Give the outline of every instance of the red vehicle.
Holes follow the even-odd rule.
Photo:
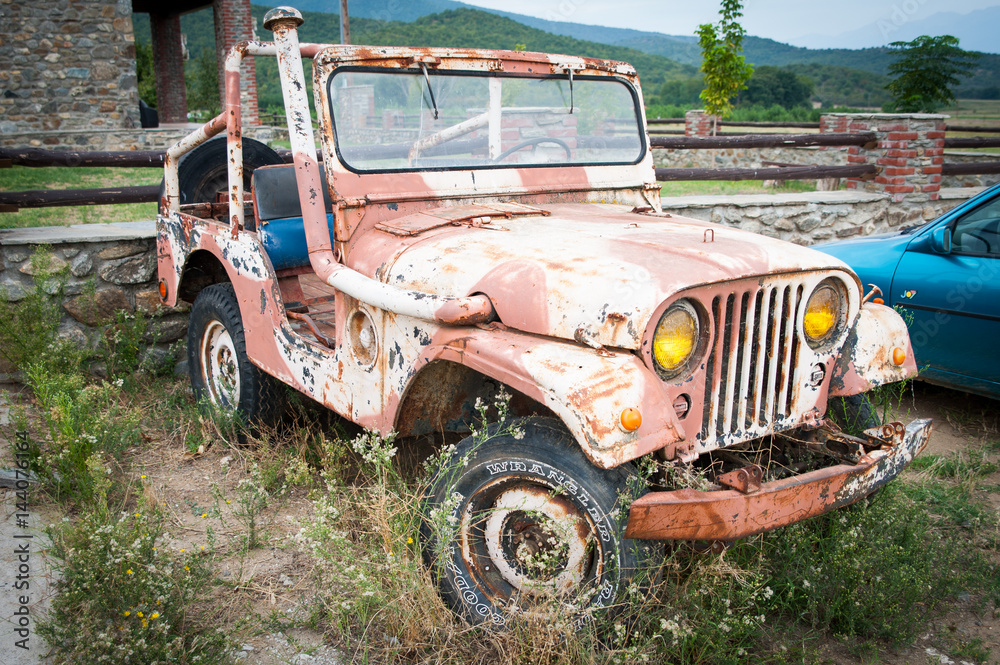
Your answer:
[[[159,276],[164,302],[192,301],[188,348],[194,391],[217,405],[257,417],[269,407],[269,386],[282,381],[363,427],[385,433],[469,432],[481,404],[509,394],[509,415],[454,448],[452,472],[440,475],[428,502],[427,553],[438,558],[438,580],[451,606],[472,621],[503,623],[511,608],[541,595],[582,592],[592,608],[611,605],[644,563],[646,540],[732,541],[856,502],[893,478],[924,447],[931,422],[884,425],[852,437],[824,418],[828,401],[914,376],[915,366],[905,324],[892,309],[868,301],[855,274],[836,258],[773,239],[661,212],[637,75],[625,63],[527,52],[299,44],[297,11],[278,7],[264,18],[275,42],[243,42],[228,57],[226,111],[169,150],[158,231]],[[244,56],[278,57],[294,165],[241,136],[238,66]],[[633,461],[644,456],[701,474],[703,485],[649,492]],[[301,58],[311,58],[322,161],[318,156],[302,72]]]

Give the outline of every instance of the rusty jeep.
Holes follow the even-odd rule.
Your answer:
[[[845,263],[807,247],[662,212],[638,76],[625,62],[527,52],[299,43],[300,13],[282,6],[264,17],[274,42],[242,42],[227,55],[224,111],[168,150],[158,228],[158,279],[164,303],[192,302],[187,351],[195,395],[252,419],[265,415],[277,400],[275,385],[285,384],[362,427],[382,433],[468,435],[450,449],[450,472],[439,474],[426,499],[427,522],[441,518],[451,529],[424,528],[425,552],[438,558],[437,579],[449,605],[472,622],[501,623],[537,598],[581,591],[591,609],[609,608],[648,561],[651,541],[694,541],[718,545],[825,513],[863,499],[900,473],[927,442],[931,421],[880,424],[857,405],[863,427],[849,434],[826,416],[828,403],[863,404],[859,396],[876,387],[915,376],[916,368],[905,324],[895,311],[875,302]],[[278,58],[293,163],[241,134],[240,63],[247,56]],[[481,428],[475,417],[500,392],[508,396],[505,418]],[[320,158],[303,73],[303,58],[311,60]],[[638,459],[656,461],[657,475],[639,477]]]

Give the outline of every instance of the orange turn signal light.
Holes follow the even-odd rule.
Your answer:
[[[638,409],[629,407],[623,410],[620,417],[620,422],[622,427],[625,431],[630,432],[637,430],[641,426],[642,420],[642,416]]]
[[[872,302],[876,304],[884,305],[884,299],[880,298],[873,298]]]
[[[906,352],[902,348],[896,347],[898,348],[894,348],[892,357],[893,361],[897,366],[901,365],[905,362],[906,358]]]
[[[167,296],[167,287],[165,281],[161,280],[158,286],[161,299],[165,300]]]

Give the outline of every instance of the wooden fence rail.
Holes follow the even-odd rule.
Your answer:
[[[706,137],[651,137],[652,148],[679,149],[802,147],[823,146],[854,146],[875,147],[877,135],[873,132],[853,133],[795,134],[758,134]],[[873,165],[849,165],[845,166],[767,166],[760,168],[655,168],[658,181],[780,180],[839,178],[874,178],[881,170]],[[0,148],[0,167],[18,166],[35,167],[59,166],[82,167],[136,167],[163,168],[164,151],[58,151],[34,148],[16,149]],[[22,208],[155,202],[159,200],[160,185],[148,186],[66,190],[38,190],[14,192],[0,192],[0,212],[12,212]],[[1000,173],[1000,161],[991,162],[943,164],[941,174],[955,176]],[[977,137],[965,139],[945,139],[945,147],[1000,147],[1000,138]],[[279,149],[278,154],[291,162],[291,151]]]
[[[0,148],[0,168],[7,166],[42,167],[100,167],[163,168],[165,151],[148,150],[143,151],[75,151],[52,150],[33,148]],[[288,162],[291,162],[291,150],[279,148],[274,151]]]
[[[872,165],[852,165],[848,166],[805,166],[749,168],[655,168],[656,178],[660,182],[675,181],[705,181],[774,180],[820,179],[831,178],[852,178],[871,179],[879,174],[879,168]]]
[[[874,147],[877,139],[875,131],[855,133],[794,134],[750,134],[734,136],[694,137],[671,137],[657,136],[650,139],[653,148],[685,149],[741,148],[807,147],[816,146],[867,146]]]
[[[822,126],[819,122],[788,122],[734,121],[719,121],[718,127],[745,127],[818,129]],[[1000,132],[1000,126],[986,126],[958,125],[946,124],[944,131],[994,134]],[[685,118],[647,118],[647,125],[660,125],[685,124]]]
[[[132,151],[69,151],[32,148],[0,148],[0,162],[8,162],[12,165],[30,167],[50,167],[54,166],[65,167],[163,167],[165,151],[160,150]]]
[[[14,212],[18,208],[31,208],[65,206],[96,205],[155,202],[159,200],[160,185],[127,187],[62,190],[36,190],[13,192],[0,192],[0,210]]]

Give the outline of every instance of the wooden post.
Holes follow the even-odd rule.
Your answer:
[[[341,0],[340,5],[341,5],[340,22],[340,35],[342,44],[350,44],[350,36],[348,10],[348,0]]]

